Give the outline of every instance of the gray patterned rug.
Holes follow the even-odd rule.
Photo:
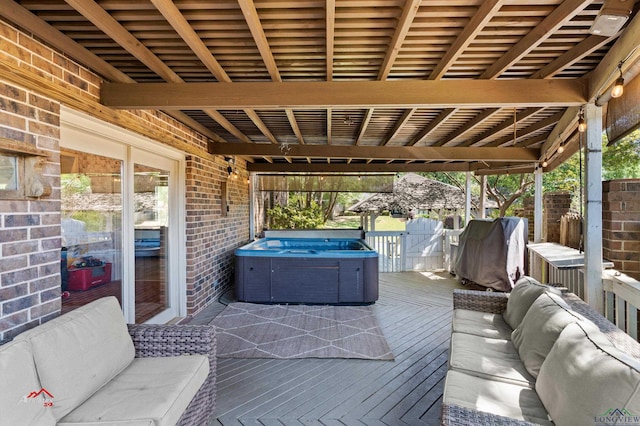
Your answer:
[[[378,324],[372,306],[319,306],[297,305],[263,305],[237,302],[229,304],[211,323],[217,327],[217,356],[221,358],[276,358],[281,359],[304,358],[352,358],[382,360],[394,360],[393,354]]]

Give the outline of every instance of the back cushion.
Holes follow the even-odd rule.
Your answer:
[[[522,321],[528,310],[535,300],[543,293],[547,291],[560,295],[560,290],[542,284],[533,278],[526,276],[519,279],[514,286],[509,296],[506,309],[503,315],[506,322],[510,325],[512,329],[516,329]]]
[[[14,341],[0,346],[0,426],[31,425],[52,426],[57,423],[52,413],[52,407],[48,405],[56,401],[47,395],[37,377],[29,344],[24,341]]]
[[[524,317],[519,327],[513,331],[511,337],[514,344],[526,369],[533,377],[537,377],[542,363],[563,329],[572,322],[587,320],[580,315],[572,311],[567,304],[561,297],[546,291],[536,299]]]
[[[607,420],[596,421],[596,419],[610,415],[630,413],[636,416],[640,413],[640,362],[617,350],[599,330],[591,323],[581,322],[567,325],[558,338],[542,365],[535,387],[538,394],[553,421],[559,425],[578,425],[599,424]],[[622,421],[615,424],[627,424]]]
[[[42,386],[55,396],[52,410],[56,419],[60,419],[80,404],[132,362],[134,355],[134,347],[116,297],[109,297],[100,299],[52,320],[40,326],[21,334],[18,338],[30,342],[36,368]]]

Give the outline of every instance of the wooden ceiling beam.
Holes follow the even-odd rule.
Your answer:
[[[365,134],[372,117],[375,110],[371,108],[366,111],[365,116],[362,121],[355,143],[356,146],[360,145]]]
[[[442,78],[450,67],[459,57],[462,53],[477,36],[485,26],[501,8],[505,1],[503,0],[484,0],[468,23],[438,63],[427,79],[434,80]]]
[[[231,79],[202,40],[194,30],[178,8],[171,0],[151,0],[154,5],[200,60],[214,76],[218,81],[225,82],[231,82]],[[250,139],[233,125],[221,114],[215,111],[207,110],[206,113],[220,124],[228,131],[244,142]],[[245,113],[262,133],[273,143],[278,143],[278,141],[255,111],[251,109],[244,109]]]
[[[457,108],[445,108],[426,126],[411,139],[407,145],[409,146],[413,146],[421,142],[432,132],[446,122],[447,118],[454,114],[457,110]]]
[[[319,173],[356,173],[360,172],[364,173],[389,172],[422,172],[455,171],[472,171],[474,164],[465,163],[461,162],[457,163],[399,163],[393,164],[364,162],[366,163],[334,163],[329,164],[319,163],[313,163],[309,164],[303,163],[272,163],[268,164],[264,163],[255,163],[246,165],[249,172],[277,172],[292,173],[296,172]]]
[[[145,46],[99,5],[92,0],[64,0],[71,6],[104,32],[126,50],[131,54],[164,79],[170,82],[169,84],[185,84],[183,80],[173,71],[159,58]],[[203,111],[206,113],[228,131],[242,141],[249,141],[251,140],[231,123],[220,113],[211,108],[203,108]],[[158,109],[164,110],[164,108],[151,108]],[[137,84],[131,84],[132,87]]]
[[[411,118],[418,108],[413,108],[405,110],[401,118],[398,120],[396,122],[393,129],[387,134],[384,140],[380,145],[386,145],[397,136],[405,125]]]
[[[402,13],[396,25],[393,37],[386,51],[386,54],[381,68],[378,75],[378,80],[386,80],[392,68],[396,58],[403,44],[420,6],[422,0],[406,0]]]
[[[336,11],[335,0],[326,0],[325,9],[325,31],[326,67],[326,81],[332,81],[333,79],[334,44],[335,32],[335,15]]]
[[[489,108],[484,110],[473,118],[465,123],[465,124],[446,136],[446,137],[440,140],[435,144],[431,146],[443,146],[454,140],[456,138],[471,130],[474,127],[482,123],[491,117],[495,114],[500,111],[500,108]]]
[[[552,116],[546,118],[542,120],[537,121],[524,129],[517,131],[515,135],[508,135],[484,145],[484,147],[499,147],[503,145],[511,142],[516,141],[520,138],[527,136],[544,129],[549,126],[556,125],[560,120],[564,114],[564,111],[560,111]]]
[[[546,40],[567,22],[591,3],[591,0],[565,0],[541,21],[537,26],[518,41],[508,52],[495,62],[479,77],[482,79],[494,79],[500,76],[504,71],[524,57],[528,53]]]
[[[473,80],[403,81],[279,82],[206,83],[155,83],[135,84],[105,83],[101,88],[101,101],[106,106],[125,109],[231,109],[254,108],[267,109],[290,108],[352,108],[399,107],[403,108],[426,107],[432,108],[481,107],[575,106],[585,103],[585,82],[580,79],[565,79],[529,80]]]
[[[170,83],[184,83],[183,79],[179,76],[139,40],[127,30],[95,1],[91,0],[65,0],[67,3],[97,27],[111,38],[128,52],[139,60],[155,73]]]
[[[75,60],[91,69],[103,77],[110,81],[122,83],[136,83],[134,80],[81,45],[20,5],[11,0],[0,0],[0,15],[26,29]],[[205,136],[217,142],[226,142],[223,138],[179,110],[163,111],[163,112]]]
[[[341,158],[362,159],[427,160],[442,161],[481,161],[490,162],[501,161],[524,162],[538,161],[539,150],[535,149],[509,147],[505,148],[483,147],[417,147],[397,146],[387,147],[374,146],[308,145],[290,145],[285,156],[293,158]],[[282,157],[283,154],[279,147],[272,144],[238,143],[209,143],[209,153],[223,155],[259,156]]]

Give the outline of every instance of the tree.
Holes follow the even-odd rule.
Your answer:
[[[534,183],[534,179],[532,174],[510,174],[506,175],[501,175],[487,176],[487,188],[488,196],[498,204],[499,212],[499,217],[504,217],[515,202],[523,196]]]
[[[608,145],[606,138],[603,142],[603,180],[621,179],[628,178],[640,178],[640,129],[638,129],[628,135],[612,145]]]

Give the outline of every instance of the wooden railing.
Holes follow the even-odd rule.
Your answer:
[[[605,309],[604,315],[621,329],[637,340],[638,338],[638,307],[640,307],[640,282],[633,278],[612,269],[603,272],[603,285],[605,301],[604,305]]]
[[[546,283],[559,283],[584,300],[585,288],[582,254],[574,249],[551,243],[531,244],[529,248],[530,259],[529,274],[541,282]],[[638,309],[640,305],[640,281],[614,270],[611,262],[603,261],[604,269],[602,279],[603,288],[604,310],[603,315],[636,340],[638,339]]]
[[[406,254],[406,242],[405,233],[400,231],[368,231],[365,235],[366,242],[374,249],[378,252],[379,264],[379,272],[401,272],[405,270]]]

